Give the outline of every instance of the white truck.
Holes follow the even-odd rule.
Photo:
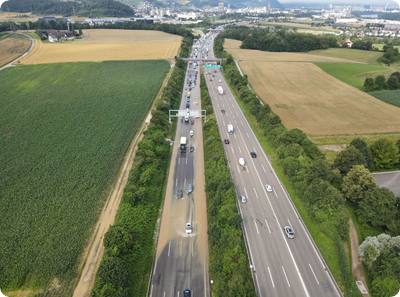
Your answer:
[[[186,153],[186,144],[187,142],[186,137],[181,137],[180,144],[180,152],[182,153]]]
[[[218,86],[218,91],[221,96],[224,92],[223,89],[223,87],[222,86]]]
[[[190,113],[188,111],[185,116],[185,122],[189,122],[189,117]]]
[[[230,124],[226,127],[228,128],[228,132],[231,134],[233,134],[234,128],[233,130],[233,125]]]
[[[239,163],[243,170],[247,169],[246,168],[245,161],[243,158],[239,158]]]

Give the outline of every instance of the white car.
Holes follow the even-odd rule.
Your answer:
[[[267,191],[268,192],[272,192],[273,190],[271,185],[267,184],[266,183],[265,187]]]
[[[186,223],[186,234],[192,234],[192,227],[191,223]]]
[[[247,201],[247,200],[246,196],[242,195],[241,194],[240,199],[242,203],[246,203]]]
[[[192,130],[190,130],[189,134],[191,137],[194,136],[194,131]]]

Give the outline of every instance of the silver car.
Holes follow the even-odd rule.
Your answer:
[[[240,200],[242,203],[246,203],[247,201],[247,200],[246,196],[242,195],[240,196]]]
[[[285,232],[287,237],[292,239],[293,237],[294,239],[294,235],[295,233],[292,227],[290,226],[285,226],[284,229]]]
[[[272,191],[272,186],[268,184],[265,185],[267,192],[272,192],[273,190]]]
[[[188,193],[192,193],[193,191],[193,185],[192,184],[188,184],[187,194]]]

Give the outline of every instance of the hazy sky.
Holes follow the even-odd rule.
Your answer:
[[[390,0],[386,0],[386,2],[381,0],[277,0],[281,3],[314,3],[335,4],[346,4],[350,5],[354,4],[358,4],[374,5],[372,4],[378,5],[382,5],[383,2],[396,4],[394,1]]]

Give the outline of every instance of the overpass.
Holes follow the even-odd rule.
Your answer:
[[[200,58],[182,58],[182,60],[187,61],[192,61],[197,62],[197,61],[209,63],[207,62],[217,62],[217,63],[222,61],[227,59],[225,58],[214,58],[210,59]]]

